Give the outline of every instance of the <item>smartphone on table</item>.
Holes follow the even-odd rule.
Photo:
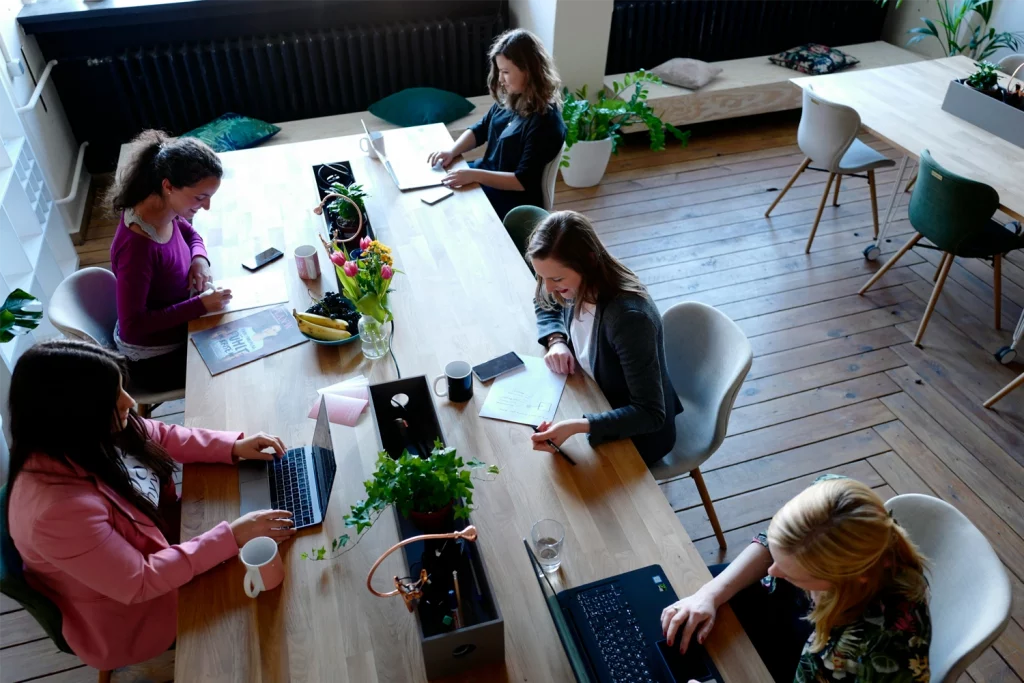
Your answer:
[[[282,252],[275,248],[270,248],[257,254],[251,259],[242,263],[242,267],[251,272],[255,272],[264,266],[274,261],[283,256]]]
[[[524,363],[518,355],[512,352],[503,355],[475,366],[472,368],[474,373],[481,382],[487,382],[501,375],[524,366]]]

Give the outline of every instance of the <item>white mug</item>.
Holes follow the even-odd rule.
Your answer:
[[[362,136],[359,141],[360,147],[365,154],[372,155],[374,151],[381,155],[385,155],[385,142],[383,136],[378,133],[371,133],[369,138]],[[370,149],[372,145],[374,149]]]
[[[246,568],[243,587],[248,597],[253,598],[257,597],[262,591],[271,590],[278,587],[284,579],[284,566],[275,540],[268,537],[258,537],[252,539],[245,544],[240,551],[240,558]]]
[[[302,279],[309,280],[313,280],[318,278],[320,274],[319,263],[315,247],[308,245],[303,245],[298,247],[294,250],[294,254],[298,276]]]

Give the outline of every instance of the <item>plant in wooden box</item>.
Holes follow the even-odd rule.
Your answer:
[[[445,447],[438,439],[429,457],[423,458],[405,452],[396,461],[385,451],[379,451],[376,472],[363,484],[367,497],[353,505],[344,520],[347,527],[355,527],[357,536],[372,526],[386,508],[393,505],[403,517],[407,518],[418,528],[426,532],[445,530],[455,520],[468,518],[473,503],[474,473],[480,469],[497,476],[499,468],[474,459],[465,460],[457,455],[455,448]],[[320,560],[336,557],[343,553],[350,540],[348,533],[331,540],[330,552],[325,546],[301,554],[303,559]]]
[[[612,92],[602,89],[595,103],[588,102],[586,85],[572,94],[567,88],[563,90],[564,101],[562,113],[566,128],[566,151],[560,164],[564,182],[571,187],[590,187],[600,182],[612,153],[617,153],[622,129],[634,124],[645,124],[648,129],[651,149],[658,152],[665,149],[666,131],[685,146],[690,134],[662,121],[647,102],[648,91],[646,85],[650,83],[661,84],[661,78],[642,70],[625,76],[622,82],[614,82]],[[632,86],[632,95],[627,99],[622,99]]]
[[[7,297],[0,309],[0,343],[10,342],[15,336],[24,334],[37,327],[42,316],[41,307],[37,298],[21,289],[15,289]]]
[[[383,357],[389,350],[389,337],[382,326],[393,319],[388,300],[394,275],[401,272],[395,268],[390,248],[366,236],[360,240],[359,249],[350,253],[356,258],[347,258],[344,250],[337,241],[329,242],[320,237],[335,268],[339,289],[342,295],[352,302],[361,315],[358,324],[358,333],[362,341],[362,350],[365,357],[372,360]]]

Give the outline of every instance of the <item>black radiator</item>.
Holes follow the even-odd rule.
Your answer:
[[[880,40],[887,9],[870,0],[615,0],[605,73],[612,74],[652,68],[673,57],[686,57],[708,61],[717,61],[766,55],[809,42],[838,46]]]
[[[96,151],[89,168],[94,171],[113,169],[118,146],[143,129],[158,128],[174,134],[185,132],[228,111],[276,122],[362,111],[379,99],[408,87],[430,86],[468,96],[486,94],[487,50],[494,37],[506,27],[501,15],[483,17],[316,30],[282,35],[246,37],[127,49],[118,54],[76,59],[63,63],[59,87],[63,102],[103,102],[104,107],[70,107],[77,115],[70,116],[77,138],[90,140]]]

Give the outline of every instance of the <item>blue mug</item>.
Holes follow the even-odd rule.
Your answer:
[[[450,401],[460,403],[468,401],[473,397],[473,386],[472,369],[469,363],[464,361],[452,361],[445,366],[445,373],[436,377],[433,382],[434,392],[440,397],[447,397]],[[442,380],[446,380],[445,392],[439,390],[438,385]]]

